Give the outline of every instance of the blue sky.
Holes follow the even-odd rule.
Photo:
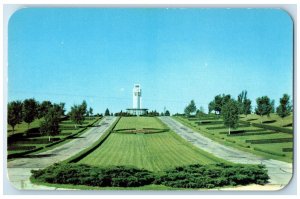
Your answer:
[[[81,103],[85,99],[89,106],[93,107],[95,112],[103,113],[107,107],[113,112],[124,110],[132,106],[132,92],[133,84],[138,83],[142,85],[143,107],[162,112],[165,106],[172,113],[181,112],[191,99],[195,100],[197,107],[202,106],[207,110],[207,105],[215,95],[222,93],[229,94],[236,98],[242,90],[247,90],[253,106],[257,97],[267,95],[277,103],[284,92],[292,96],[293,60],[293,23],[287,12],[277,9],[123,9],[75,8],[71,9],[61,8],[31,8],[17,11],[9,20],[8,46],[8,101],[33,97],[37,100],[50,100],[56,102],[65,102],[68,110],[73,104]]]

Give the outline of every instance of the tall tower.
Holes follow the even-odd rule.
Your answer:
[[[141,106],[141,89],[139,84],[134,84],[133,93],[133,108],[135,109],[139,109],[143,108]]]

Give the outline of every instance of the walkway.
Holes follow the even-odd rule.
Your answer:
[[[32,184],[29,179],[31,175],[31,169],[37,169],[44,168],[51,165],[55,163],[66,159],[78,153],[91,145],[101,137],[104,133],[113,123],[117,119],[114,117],[105,117],[99,122],[97,127],[93,127],[88,130],[78,138],[68,142],[67,143],[50,150],[34,155],[29,158],[21,158],[7,162],[7,168],[9,180],[16,188],[21,189],[30,189],[28,190],[37,189],[41,190],[46,189],[51,189],[53,190],[57,188],[51,187],[41,186]]]
[[[170,129],[179,135],[183,138],[197,147],[214,155],[221,158],[235,163],[250,164],[265,164],[270,178],[269,183],[275,185],[287,185],[292,177],[293,167],[292,163],[289,163],[276,160],[263,158],[256,155],[223,145],[206,137],[195,131],[185,126],[179,122],[170,117],[159,117]]]

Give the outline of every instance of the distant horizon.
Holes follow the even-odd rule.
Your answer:
[[[244,90],[248,90],[248,97],[252,102],[252,111],[256,105],[255,98],[266,95],[275,101],[277,107],[282,94],[287,93],[293,101],[293,23],[289,15],[285,11],[278,9],[187,9],[141,8],[137,9],[121,8],[116,9],[94,8],[28,8],[17,11],[9,20],[8,39],[8,101],[19,100],[34,98],[38,101],[48,100],[55,103],[64,102],[68,112],[73,105],[86,100],[88,107],[92,107],[95,113],[104,113],[106,108],[115,113],[132,107],[132,89],[134,84],[140,84],[142,89],[142,107],[161,112],[166,108],[173,114],[177,112],[181,113],[191,100],[195,101],[197,108],[202,106],[207,113],[209,103],[218,94],[229,94],[235,99]]]

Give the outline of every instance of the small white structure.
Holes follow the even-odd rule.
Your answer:
[[[127,111],[129,114],[134,115],[140,116],[141,115],[145,115],[148,109],[142,108],[142,90],[140,85],[138,84],[134,84],[133,91],[133,108],[128,108]]]

